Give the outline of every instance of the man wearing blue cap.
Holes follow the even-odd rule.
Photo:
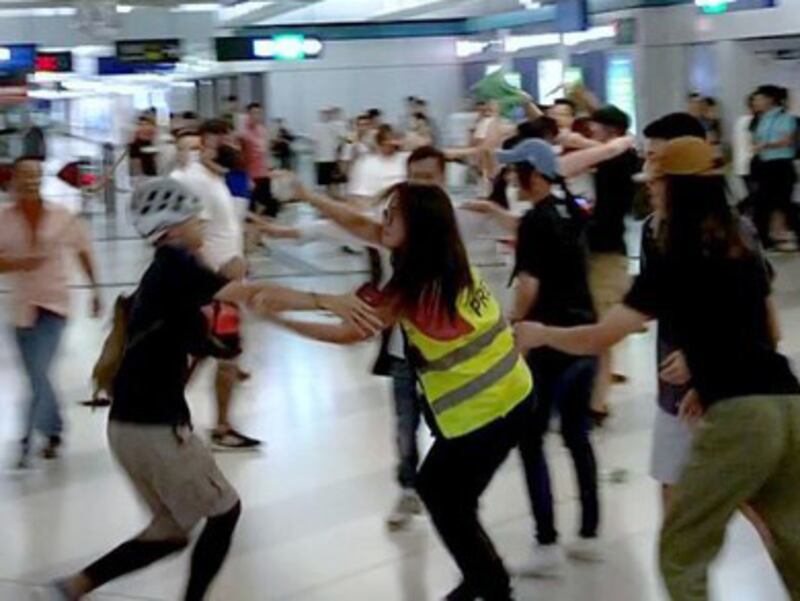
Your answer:
[[[520,198],[530,201],[534,206],[521,219],[517,236],[516,260],[513,275],[516,280],[516,289],[510,318],[512,322],[534,319],[547,324],[569,326],[588,324],[597,321],[588,282],[584,229],[587,217],[566,189],[558,172],[557,159],[551,146],[542,140],[530,139],[521,142],[511,149],[497,153],[499,162],[514,167],[519,183]],[[537,577],[558,575],[564,565],[564,553],[558,543],[549,473],[543,447],[552,412],[557,411],[561,418],[561,434],[574,463],[580,494],[582,517],[578,539],[567,551],[573,559],[595,561],[601,558],[597,542],[599,515],[596,461],[589,434],[591,426],[589,409],[598,361],[592,357],[574,357],[548,349],[533,351],[526,356],[535,380],[536,404],[529,432],[520,445],[537,531],[534,555],[516,571],[520,576]],[[563,199],[553,195],[553,184],[560,184],[564,191]]]

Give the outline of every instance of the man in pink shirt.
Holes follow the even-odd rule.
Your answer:
[[[270,174],[271,170],[269,133],[264,123],[264,115],[262,105],[255,102],[247,105],[247,114],[244,126],[239,133],[246,171],[253,184],[253,187],[250,210],[255,213],[272,217],[277,216],[278,206],[271,192]]]
[[[63,208],[45,203],[41,197],[42,163],[40,158],[23,157],[15,161],[12,184],[13,204],[0,209],[0,273],[10,274],[14,327],[22,361],[31,389],[30,407],[25,419],[19,467],[27,467],[34,429],[47,438],[41,455],[48,460],[57,457],[63,426],[57,398],[48,375],[65,326],[69,308],[69,285],[68,255],[76,255],[92,287],[92,314],[99,315],[101,307],[95,276],[88,232],[80,219]]]

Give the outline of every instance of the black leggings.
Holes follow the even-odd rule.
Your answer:
[[[429,512],[437,532],[463,574],[464,581],[463,590],[486,601],[509,601],[511,597],[510,580],[502,561],[479,520],[478,507],[479,500],[497,470],[518,443],[528,421],[531,407],[526,400],[505,417],[500,418],[470,434],[452,439],[438,438],[426,457],[418,474],[417,489]]]
[[[238,501],[233,508],[221,515],[208,518],[205,526],[195,546],[192,556],[190,578],[185,598],[186,601],[201,601],[220,569],[228,553],[233,533],[241,512],[241,505]],[[158,541],[135,538],[121,545],[85,569],[83,573],[92,584],[93,591],[110,581],[143,568],[173,553],[183,550],[188,544],[188,538]]]

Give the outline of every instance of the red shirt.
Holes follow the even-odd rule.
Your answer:
[[[247,124],[241,134],[242,151],[244,156],[245,168],[250,178],[254,180],[267,177],[269,172],[268,132],[266,127],[262,124]]]

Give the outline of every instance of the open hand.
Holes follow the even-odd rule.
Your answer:
[[[324,308],[335,314],[352,325],[363,334],[371,336],[375,335],[385,328],[382,320],[373,307],[364,301],[355,294],[350,293],[341,295],[332,295],[325,298]]]
[[[682,386],[687,384],[691,379],[691,374],[684,355],[680,350],[676,350],[669,355],[660,365],[659,377],[663,381],[674,386]]]
[[[704,414],[705,410],[700,400],[700,398],[696,390],[692,389],[685,395],[680,404],[679,413],[679,418],[690,426],[693,426],[697,424]]]

